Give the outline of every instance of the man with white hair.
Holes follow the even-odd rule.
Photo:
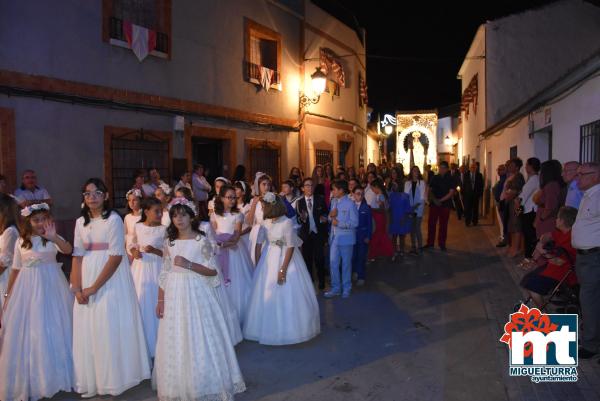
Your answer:
[[[578,187],[584,193],[580,203],[576,220],[572,230],[572,246],[577,249],[576,272],[580,286],[580,301],[584,323],[580,342],[579,357],[585,359],[591,358],[600,351],[600,219],[600,163],[585,163],[578,168],[577,179]]]
[[[580,166],[580,163],[576,161],[571,161],[564,163],[563,168],[562,177],[568,187],[568,191],[566,197],[565,206],[569,206],[578,209],[580,203],[583,196],[583,192],[578,188],[577,181],[577,173]]]

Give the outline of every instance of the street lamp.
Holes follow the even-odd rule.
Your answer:
[[[325,74],[321,70],[318,66],[315,71],[311,76],[311,85],[314,98],[309,97],[305,94],[301,92],[300,101],[300,108],[303,108],[311,104],[318,104],[321,95],[325,90],[327,78]]]
[[[393,130],[393,126],[391,125],[386,125],[384,128],[384,130],[385,134],[389,136],[390,135],[392,134]]]
[[[444,144],[448,146],[452,145],[452,140],[449,135],[446,135],[444,140]]]

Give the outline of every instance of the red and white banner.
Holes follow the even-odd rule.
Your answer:
[[[150,52],[154,50],[156,46],[156,31],[140,26],[134,24],[129,21],[123,21],[123,28],[126,39],[130,47],[140,62],[144,60]]]
[[[470,107],[469,107],[472,102],[473,104],[473,110],[475,115],[477,110],[478,96],[478,74],[475,74],[472,78],[469,84],[462,94],[461,104],[460,108],[461,112],[465,112],[465,119],[468,119]]]

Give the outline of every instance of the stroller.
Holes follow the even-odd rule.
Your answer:
[[[552,240],[542,246],[548,252],[544,255],[540,254],[534,260],[537,266],[537,269],[528,274],[536,274],[536,271],[540,272],[547,267],[549,260],[558,257],[564,257],[569,266],[567,271],[550,292],[543,304],[538,308],[543,312],[549,313],[550,312],[566,314],[576,314],[580,315],[579,292],[579,286],[575,277],[575,264],[566,248],[556,246]],[[519,300],[513,307],[514,312],[517,312],[522,304],[529,306],[533,301],[531,295],[523,300]],[[551,311],[547,310],[551,307]]]

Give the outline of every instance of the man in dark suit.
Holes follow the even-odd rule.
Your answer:
[[[296,205],[297,219],[299,224],[301,225],[299,235],[303,242],[302,249],[302,254],[309,272],[314,281],[313,270],[313,262],[318,280],[319,289],[325,289],[324,249],[327,241],[328,225],[328,210],[325,200],[322,196],[313,194],[313,182],[309,177],[303,180],[303,191],[304,195],[297,200]]]
[[[472,224],[476,226],[478,224],[479,202],[483,194],[484,184],[482,175],[478,170],[476,162],[472,162],[469,169],[469,172],[464,174],[464,179],[463,184],[461,187],[461,192],[463,199],[465,211],[465,222],[466,226],[470,226]]]

